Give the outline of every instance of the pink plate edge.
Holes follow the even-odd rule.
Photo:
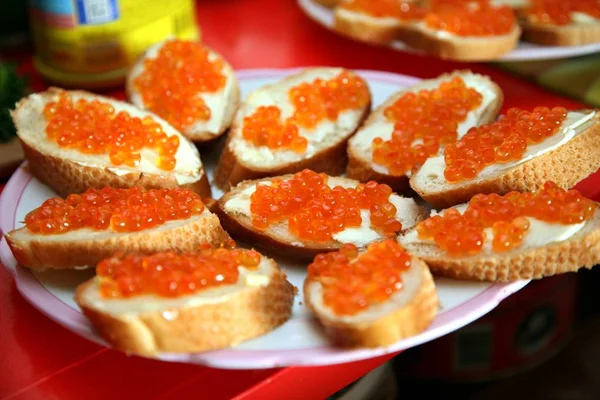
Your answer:
[[[345,350],[327,346],[290,350],[247,350],[229,349],[203,353],[185,354],[161,354],[158,358],[162,360],[206,365],[211,367],[230,369],[262,369],[289,366],[309,366],[328,365],[356,361],[396,352],[430,341],[460,328],[486,314],[494,308],[504,299],[524,287],[530,281],[520,281],[512,283],[492,285],[473,298],[449,310],[440,313],[428,330],[417,336],[399,342],[387,348],[373,349]],[[96,343],[107,346],[105,342],[95,334],[86,318],[80,313],[58,299],[42,286],[30,270],[18,266],[4,239],[0,245],[0,259],[5,266],[15,277],[19,292],[39,311],[68,329]],[[11,177],[0,197],[0,230],[6,233],[16,226],[16,213],[21,196],[32,178],[23,168],[24,163]],[[421,79],[403,75],[377,71],[357,70],[365,79],[398,85],[411,85]],[[302,69],[253,69],[236,71],[238,79],[278,78]]]

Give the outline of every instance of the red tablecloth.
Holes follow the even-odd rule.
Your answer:
[[[20,296],[9,273],[0,267],[0,398],[31,400],[40,399],[118,399],[122,398],[171,399],[199,398],[204,399],[275,399],[316,399],[326,397],[383,362],[389,357],[330,367],[245,371],[226,371],[186,365],[165,363],[133,357],[127,357],[117,352],[99,347],[67,331],[39,313]],[[203,30],[205,42],[226,57],[235,68],[288,67],[326,65],[390,71],[427,78],[458,68],[467,68],[490,75],[502,88],[506,97],[505,106],[531,107],[536,105],[580,107],[578,103],[559,97],[531,84],[486,65],[450,63],[353,42],[335,35],[311,22],[291,0],[198,0],[198,18]],[[600,185],[592,181],[581,183],[588,195],[600,193]],[[33,71],[28,57],[22,58],[25,70]],[[32,82],[37,89],[45,85],[35,76]],[[109,94],[122,96],[118,91]]]

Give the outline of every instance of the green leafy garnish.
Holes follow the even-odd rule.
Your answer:
[[[0,143],[8,142],[14,138],[16,134],[16,129],[10,115],[10,110],[14,109],[16,102],[20,100],[26,93],[28,84],[27,79],[18,73],[16,65],[9,63],[0,62]]]

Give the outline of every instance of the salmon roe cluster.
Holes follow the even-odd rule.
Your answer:
[[[565,191],[552,182],[547,182],[542,189],[534,193],[511,192],[503,196],[492,194],[487,195],[479,194],[471,199],[463,214],[455,208],[448,209],[441,215],[435,215],[417,225],[417,231],[420,238],[434,240],[440,248],[453,255],[467,255],[480,253],[491,232],[493,250],[500,253],[520,246],[530,226],[530,218],[550,223],[567,225],[580,223],[592,219],[597,205],[592,201],[583,197],[580,192],[573,190]],[[486,234],[487,228],[492,228]]]
[[[497,6],[490,4],[490,0],[466,1],[449,1],[448,0],[435,2],[424,19],[426,26],[432,29],[445,31],[460,36],[496,36],[510,33],[514,28],[516,24],[516,18],[512,9],[506,5]]]
[[[577,12],[583,13],[595,18],[600,18],[600,3],[596,0],[531,0],[529,8],[526,11],[527,16],[536,22],[544,24],[565,25],[572,22],[572,13]]]
[[[411,263],[411,259],[400,244],[394,240],[389,239],[369,245],[367,250],[359,255],[358,249],[353,245],[344,245],[339,251],[317,255],[308,268],[308,276],[311,280],[320,282],[323,288],[323,303],[339,315],[354,315],[366,309],[370,306],[385,302],[395,293],[403,288],[402,274],[409,270]]]
[[[38,208],[28,214],[25,219],[26,226],[29,231],[40,234],[60,234],[84,228],[99,230],[111,230],[115,232],[134,232],[156,227],[168,221],[184,219],[200,214],[204,211],[205,207],[199,195],[188,189],[156,189],[148,190],[138,187],[127,189],[119,189],[107,187],[100,190],[90,189],[81,194],[71,194],[66,199],[54,198],[47,200]]]
[[[462,78],[456,77],[448,81],[442,82],[438,88],[403,95],[383,112],[389,121],[395,122],[394,129],[391,139],[386,141],[378,137],[373,140],[373,161],[377,164],[385,166],[392,175],[402,175],[421,166],[429,157],[438,153],[441,144],[456,142],[458,125],[464,120],[469,112],[477,108],[482,103],[482,95],[474,89],[467,87]]]
[[[446,165],[444,176],[448,182],[456,182],[474,178],[487,166],[492,164],[520,160],[526,151],[529,144],[535,144],[541,142],[557,133],[566,117],[568,111],[564,108],[558,107],[551,109],[544,107],[537,107],[531,112],[515,108],[509,109],[506,116],[491,124],[471,128],[465,136],[455,143],[448,145],[445,149],[445,161]]]
[[[360,184],[354,188],[347,188],[340,186],[333,187],[328,186],[328,176],[309,170],[305,170],[296,174],[288,180],[274,179],[270,181],[270,185],[258,184],[255,191],[250,197],[250,207],[253,225],[260,229],[265,229],[272,225],[286,220],[290,231],[299,238],[317,242],[327,242],[332,240],[332,235],[348,228],[361,226],[362,221],[361,210],[369,210],[371,226],[385,235],[393,235],[402,229],[402,225],[396,218],[397,208],[388,200],[393,191],[389,186],[372,181],[365,184]]]
[[[313,129],[323,120],[336,120],[342,111],[364,108],[368,104],[370,96],[368,88],[363,79],[347,71],[343,71],[332,79],[316,79],[312,82],[305,82],[291,88],[288,94],[290,103],[294,108],[294,114],[282,122],[281,108],[274,106],[262,106],[257,108],[254,113],[244,118],[242,133],[243,138],[257,146],[266,146],[272,149],[288,149],[300,154],[306,151],[308,140],[300,135],[299,128]]]
[[[157,253],[149,256],[137,255],[117,255],[99,262],[96,271],[100,281],[100,295],[106,298],[128,298],[141,295],[154,295],[172,298],[195,293],[201,290],[237,283],[239,276],[239,265],[251,270],[257,268],[260,263],[261,255],[254,250],[219,248],[209,248],[205,246],[196,253],[177,254],[172,252]]]
[[[384,0],[372,1],[374,0],[353,0],[344,2],[339,6],[343,9],[351,11],[366,13],[374,17],[389,17],[401,20],[413,20],[422,18],[424,15],[424,8],[414,3],[414,1]]]
[[[43,110],[43,114],[47,121],[46,132],[47,137],[62,147],[76,150],[86,154],[101,155],[107,153],[112,164],[117,165],[138,166],[141,160],[141,151],[146,148],[157,152],[159,156],[156,165],[163,170],[173,170],[176,165],[176,153],[180,143],[179,137],[175,135],[169,136],[164,132],[161,125],[149,116],[141,118],[135,117],[124,111],[117,112],[110,103],[93,100],[89,101],[82,98],[76,100],[69,94],[64,92],[59,95],[58,100],[47,103]]]
[[[184,131],[197,121],[208,121],[212,112],[199,93],[216,93],[225,86],[227,78],[223,72],[224,62],[220,57],[212,57],[207,49],[199,43],[193,41],[169,40],[159,50],[156,58],[148,58],[144,60],[144,70],[133,81],[134,86],[141,96],[145,107],[163,118],[180,131]]]

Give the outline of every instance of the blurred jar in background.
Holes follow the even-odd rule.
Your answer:
[[[187,39],[199,39],[200,30],[196,23],[194,4],[192,0],[29,0],[29,14],[31,34],[35,50],[34,64],[41,75],[51,82],[64,87],[87,88],[91,89],[113,87],[123,83],[127,69],[148,47],[171,36]]]

